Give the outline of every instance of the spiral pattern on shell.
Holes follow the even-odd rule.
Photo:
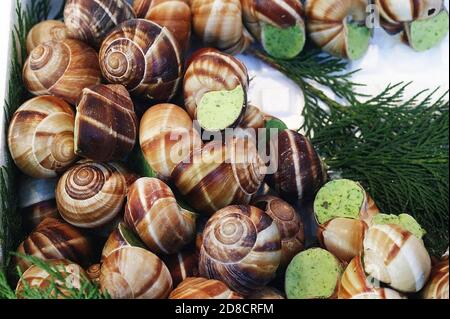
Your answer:
[[[137,19],[124,22],[114,29],[103,42],[100,51],[100,67],[105,78],[109,83],[122,84],[134,95],[150,100],[167,101],[173,98],[177,91],[182,78],[182,58],[180,49],[176,40],[169,30],[153,22],[141,19]]]
[[[15,112],[9,125],[8,138],[8,144],[11,155],[15,163],[24,174],[36,178],[52,178],[57,176],[57,174],[62,172],[75,161],[73,134],[74,128],[74,113],[69,105],[62,100],[58,98],[50,96],[43,96],[34,98],[26,102]]]
[[[64,39],[69,38],[68,30],[63,22],[55,20],[45,20],[35,25],[29,32],[27,36],[26,45],[27,49],[27,53],[30,54],[32,50],[41,44],[52,40],[59,41]]]
[[[449,261],[448,257],[433,266],[430,278],[422,293],[422,297],[425,299],[449,299]]]
[[[224,300],[229,299],[243,299],[243,297],[229,289],[225,284],[217,280],[194,277],[189,277],[184,280],[177,288],[173,290],[168,299],[220,299]]]
[[[94,85],[99,84],[101,80],[101,74],[96,51],[80,41],[69,39],[65,39],[60,41],[50,41],[39,45],[31,52],[24,65],[23,74],[24,85],[33,95],[53,95],[61,98],[73,105],[75,105],[79,96],[84,88]]]
[[[203,233],[203,243],[200,254],[199,270],[201,275],[208,278],[222,281],[233,290],[244,295],[248,294],[266,285],[275,275],[281,260],[281,239],[279,230],[271,217],[258,208],[251,206],[229,206],[215,213],[208,222]]]

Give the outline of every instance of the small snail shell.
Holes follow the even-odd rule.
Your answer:
[[[419,239],[407,231],[396,225],[374,225],[369,228],[364,241],[364,266],[366,273],[379,280],[402,292],[416,292],[423,288],[430,274],[431,268],[431,262],[430,257],[425,248],[423,241]]]
[[[120,164],[114,163],[103,163],[87,161],[82,161],[64,174],[59,181],[56,190],[56,198],[58,209],[62,217],[69,223],[78,227],[87,228],[93,228],[102,226],[113,220],[122,210],[123,206],[130,182],[127,177],[130,173],[123,168]]]
[[[364,221],[355,219],[345,218],[335,218],[322,225],[319,226],[318,237],[323,248],[324,248],[333,254],[339,259],[343,261],[348,262],[356,256],[362,253],[364,237],[368,227]]]
[[[35,25],[29,32],[27,36],[26,44],[27,48],[27,53],[30,54],[33,49],[39,45],[49,41],[53,40],[57,41],[69,38],[68,30],[63,22],[54,20],[45,20]]]
[[[162,257],[164,262],[168,268],[171,274],[174,287],[178,286],[180,283],[189,277],[193,277],[198,276],[198,257],[195,251],[185,250],[187,251],[182,251],[176,254]]]
[[[270,287],[265,287],[248,296],[247,299],[256,300],[272,300],[285,299],[285,298],[282,293],[278,290],[274,288]]]
[[[48,96],[44,96],[34,98],[26,102],[15,112],[9,125],[8,138],[8,144],[11,155],[18,168],[27,175],[36,178],[52,178],[57,176],[57,174],[62,172],[75,161],[73,134],[74,128],[74,113],[69,105],[59,98]]]
[[[407,298],[396,291],[392,289],[386,288],[376,288],[378,289],[373,289],[372,291],[359,294],[355,295],[350,299],[405,299]]]
[[[242,18],[242,8],[240,0],[191,0],[191,6],[193,22],[193,28],[198,37],[208,46],[215,47],[230,54],[237,54],[243,52],[251,44],[252,39],[243,25]]]
[[[303,250],[305,238],[303,222],[293,207],[283,200],[273,196],[265,196],[261,197],[257,197],[251,204],[261,209],[272,218],[280,231],[282,252],[281,263],[281,267],[287,267],[294,256],[298,253]]]
[[[229,206],[215,213],[208,222],[203,233],[203,243],[200,254],[199,269],[201,276],[222,281],[231,289],[243,295],[247,295],[264,286],[274,277],[281,260],[281,238],[278,228],[270,216],[258,208],[251,206]]]
[[[147,162],[162,180],[168,180],[175,166],[188,156],[193,149],[201,146],[202,142],[200,136],[197,131],[193,128],[193,124],[191,119],[185,110],[173,104],[158,104],[147,110],[141,120],[139,139],[142,151]]]
[[[193,151],[188,158],[176,166],[172,173],[172,180],[180,193],[185,196],[186,200],[196,211],[210,215],[229,205],[236,204],[248,204],[253,196],[261,186],[264,178],[265,167],[257,152],[255,145],[247,140],[235,138],[224,145],[216,141],[211,142],[199,149]]]
[[[225,284],[220,281],[211,279],[199,278],[194,277],[190,277],[185,279],[177,288],[173,290],[168,299],[220,299],[224,300],[229,299],[243,299],[243,297],[229,289]]]
[[[427,299],[449,299],[449,259],[445,258],[444,260],[433,266],[430,278],[422,293],[422,298]]]
[[[125,223],[121,222],[111,233],[106,242],[102,251],[101,261],[102,261],[107,257],[113,252],[124,247],[135,247],[146,248],[144,243],[133,233],[131,229],[128,228]]]
[[[70,225],[57,219],[48,217],[19,245],[17,252],[23,255],[29,255],[34,256],[43,260],[64,259],[68,259],[80,265],[88,265],[90,260],[93,255],[93,249],[90,240],[77,229]],[[23,272],[30,267],[31,263],[21,257],[16,257],[17,264]]]
[[[191,32],[191,20],[192,20],[189,0],[134,0],[133,5],[138,18],[142,18],[153,21],[163,27],[166,27],[174,36],[177,40],[183,53],[188,49]]]
[[[77,113],[75,119],[75,154],[97,161],[105,162],[115,160],[121,160],[131,152],[136,142],[138,125],[133,103],[125,87],[121,85],[97,85],[83,90],[77,106]]]
[[[23,74],[24,84],[31,93],[35,95],[53,95],[62,98],[74,106],[83,88],[99,84],[101,79],[101,73],[98,61],[98,56],[94,49],[79,41],[70,39],[65,39],[60,41],[52,41],[41,44],[34,49],[30,54],[24,65]]]
[[[124,21],[135,18],[135,14],[131,6],[124,0],[67,0],[64,10],[64,21],[71,37],[88,43],[97,48],[98,48],[105,37],[114,27]]]
[[[195,223],[196,219],[195,214],[183,209],[179,206],[171,189],[163,181],[153,178],[139,178],[131,187],[129,191],[125,208],[125,220],[127,224],[141,239],[149,248],[152,251],[156,253],[171,254],[179,252],[181,248],[193,240],[195,236]]]
[[[122,23],[111,32],[104,41],[100,50],[100,66],[105,79],[111,83],[124,85],[133,95],[141,97],[145,99],[165,102],[173,98],[177,91],[182,75],[182,58],[180,49],[175,38],[168,29],[164,28],[153,22],[140,19],[135,19]]]
[[[99,280],[101,269],[101,264],[92,264],[86,271],[87,277],[94,283],[99,284]]]
[[[163,299],[167,298],[172,289],[172,279],[169,271],[162,261],[154,254],[144,249],[136,247],[124,247],[113,252],[105,258],[101,267],[100,284],[102,291],[108,292],[112,299]]]
[[[321,159],[308,139],[302,135],[292,130],[285,130],[272,138],[271,143],[271,159],[272,163],[277,163],[278,168],[274,174],[268,176],[268,184],[279,193],[282,198],[289,202],[305,201],[311,199],[319,189],[326,182],[326,171]]]

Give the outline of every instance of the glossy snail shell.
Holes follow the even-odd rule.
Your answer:
[[[142,151],[147,162],[162,180],[168,180],[175,166],[187,157],[193,149],[201,147],[202,143],[199,133],[193,127],[192,119],[188,115],[185,110],[173,104],[158,104],[147,110],[141,120],[139,141]]]
[[[364,254],[363,258],[365,271],[371,276],[389,285],[396,290],[403,292],[416,292],[423,288],[430,274],[431,268],[431,260],[422,240],[419,239],[411,233],[396,225],[374,225],[369,228],[364,241]]]
[[[350,299],[406,299],[406,297],[396,291],[392,289],[386,288],[376,288],[378,289],[373,289],[372,291],[359,294],[355,295]]]
[[[186,279],[190,277],[194,277],[198,276],[198,257],[195,251],[191,250],[185,250],[175,254],[171,255],[162,257],[164,262],[168,268],[171,274],[174,288],[177,286]]]
[[[53,178],[63,171],[75,161],[73,134],[74,128],[74,113],[69,105],[59,98],[48,96],[40,96],[32,99],[23,104],[14,114],[9,126],[8,137],[8,144],[11,155],[18,168],[27,175],[36,178]]]
[[[358,255],[350,261],[342,275],[339,286],[338,293],[338,299],[351,299],[356,296],[362,294],[366,293],[370,293],[374,291],[374,289],[380,288],[379,282],[371,278],[366,275],[362,261],[361,255]]]
[[[222,281],[231,289],[243,295],[247,295],[265,286],[275,275],[281,260],[281,237],[277,225],[268,214],[253,206],[229,206],[215,213],[207,223],[203,235],[203,243],[200,254],[199,272],[204,277]]]
[[[62,217],[69,223],[78,227],[87,228],[93,228],[102,226],[113,220],[122,210],[130,182],[129,177],[130,173],[118,163],[104,163],[88,161],[82,161],[64,174],[59,181],[56,190],[56,198],[58,209]]]
[[[422,293],[422,298],[427,299],[449,299],[449,261],[448,257],[433,266],[430,278]]]
[[[24,65],[23,74],[24,85],[33,95],[53,95],[61,98],[73,105],[75,105],[79,96],[84,88],[94,85],[99,84],[101,80],[101,74],[96,51],[80,41],[69,39],[65,39],[60,41],[52,41],[41,44],[34,49],[30,54]]]
[[[247,129],[252,129],[257,130],[263,128],[265,128],[266,120],[266,116],[264,112],[263,112],[257,107],[253,105],[249,104],[247,107],[246,111],[240,124],[239,125],[240,128]]]
[[[58,41],[69,38],[68,30],[63,22],[55,20],[45,20],[35,25],[28,33],[26,41],[27,53],[30,54],[33,49],[39,45],[52,40]]]
[[[101,264],[92,264],[86,271],[87,277],[94,283],[99,284],[99,279],[101,271]]]
[[[245,28],[242,21],[242,8],[240,0],[191,0],[191,6],[193,22],[193,28],[198,37],[203,41],[206,46],[214,47],[230,54],[237,54],[243,52],[251,44],[252,39],[248,32]]]
[[[83,89],[77,107],[77,111],[75,119],[75,153],[81,156],[92,160],[104,162],[124,159],[133,149],[137,139],[137,130],[138,125],[133,103],[126,88],[121,85],[98,85],[92,87]]]
[[[253,205],[261,209],[272,218],[274,222],[277,226],[280,232],[281,238],[281,247],[282,251],[281,264],[282,267],[287,267],[290,262],[295,255],[304,249],[305,236],[304,231],[304,226],[301,218],[292,206],[283,200],[273,196],[262,196],[264,197],[259,197],[252,201],[252,205]]]
[[[88,43],[97,48],[98,48],[105,37],[114,27],[124,21],[135,18],[135,14],[131,6],[124,0],[67,0],[64,10],[64,20],[71,37]]]
[[[265,167],[257,152],[255,145],[247,140],[241,139],[233,139],[224,145],[217,141],[208,143],[200,149],[193,151],[186,160],[177,165],[172,173],[172,180],[180,193],[185,197],[187,202],[198,212],[210,215],[229,205],[236,204],[248,204],[253,196],[261,186],[264,178]]]
[[[247,299],[254,300],[277,300],[286,299],[282,293],[278,290],[274,288],[270,287],[263,287],[263,288],[253,293],[247,297]]]
[[[18,254],[33,256],[46,261],[56,259],[67,259],[81,265],[88,265],[93,254],[93,248],[90,240],[76,228],[66,223],[54,218],[49,217],[42,222],[19,246],[17,250]],[[20,257],[16,257],[17,264],[22,271],[28,269],[32,264],[28,261]]]
[[[182,52],[186,52],[190,41],[192,17],[189,0],[134,0],[133,6],[138,18],[142,18],[153,21],[163,27],[166,27],[174,36],[177,40]]]
[[[195,225],[196,215],[184,209],[179,206],[171,189],[163,181],[153,178],[140,178],[130,188],[127,198],[127,203],[125,207],[125,221],[130,228],[137,234],[150,250],[156,253],[171,254],[179,252],[183,247],[194,239],[195,235]]]
[[[103,248],[101,257],[101,261],[102,261],[111,254],[111,253],[124,247],[137,247],[146,248],[145,245],[132,231],[124,222],[121,222],[111,233],[108,238]]]
[[[229,289],[223,282],[217,280],[201,278],[197,277],[191,277],[185,279],[177,288],[173,290],[168,299],[220,299],[224,300],[229,299],[243,299],[243,297]]]
[[[176,93],[182,77],[182,58],[181,51],[175,38],[168,29],[164,28],[153,22],[141,19],[134,19],[121,24],[112,31],[103,42],[100,51],[100,66],[105,79],[110,83],[123,85],[134,95],[145,99],[165,102],[173,98]]]
[[[99,281],[102,291],[108,292],[112,299],[163,299],[167,298],[172,289],[172,279],[169,271],[162,261],[154,254],[144,249],[136,247],[125,247],[115,251],[105,258],[103,262]]]

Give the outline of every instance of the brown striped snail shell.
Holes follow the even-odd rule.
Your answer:
[[[229,289],[223,282],[216,280],[197,277],[191,277],[185,279],[177,288],[173,290],[168,299],[220,299],[224,300],[229,299],[244,299],[239,294]]]
[[[364,240],[364,252],[363,259],[365,272],[380,281],[401,292],[416,292],[422,289],[425,285],[429,277],[431,269],[431,260],[422,240],[416,237],[411,233],[396,225],[375,225],[370,227]]]
[[[173,98],[177,91],[182,78],[182,58],[181,51],[175,38],[168,29],[164,28],[153,22],[141,19],[134,19],[123,23],[116,27],[107,37],[102,44],[99,55],[101,68],[104,78],[110,83],[124,85],[131,94],[145,99],[165,102]]]
[[[131,187],[128,193],[124,219],[127,224],[140,238],[147,246],[152,251],[159,254],[171,254],[179,252],[182,248],[194,239],[195,235],[195,229],[196,215],[184,209],[179,206],[171,189],[163,181],[153,178],[139,178]]]
[[[242,21],[242,8],[240,0],[191,0],[191,5],[194,33],[204,42],[205,46],[213,47],[230,54],[237,54],[246,50],[253,40],[248,32],[245,28]]]
[[[9,125],[8,138],[8,144],[11,155],[15,163],[24,174],[35,178],[53,178],[63,171],[75,161],[73,134],[74,128],[74,113],[71,107],[65,102],[59,98],[50,96],[40,96],[32,99],[23,104],[14,114]]]
[[[284,295],[278,290],[274,288],[270,287],[264,287],[261,289],[256,291],[247,297],[247,299],[254,300],[277,300],[286,299]]]
[[[124,222],[121,222],[111,233],[108,238],[103,248],[101,257],[101,261],[102,261],[111,254],[111,253],[124,247],[135,247],[146,248],[145,245],[133,232]]]
[[[61,178],[58,183],[56,191],[56,198],[58,209],[61,215],[66,221],[75,226],[83,228],[93,228],[102,226],[107,224],[115,218],[122,211],[129,185],[134,178],[130,180],[130,176],[133,177],[124,167],[116,163],[104,163],[88,161],[82,161],[65,173]]]
[[[257,107],[253,105],[249,104],[247,107],[246,111],[239,126],[240,128],[247,129],[252,129],[257,130],[261,128],[264,128],[266,123],[266,116],[264,112],[263,112]]]
[[[130,19],[136,18],[133,10],[126,0],[67,0],[64,10],[64,21],[71,37],[86,42],[95,47],[98,48],[103,40],[110,31],[119,24]]]
[[[142,18],[153,21],[163,27],[166,27],[174,36],[177,40],[180,46],[182,52],[186,52],[190,42],[192,16],[190,6],[189,0],[134,0],[133,6],[138,18]]]
[[[287,267],[290,262],[295,255],[304,249],[305,236],[304,231],[304,226],[301,218],[292,206],[283,200],[273,196],[262,196],[264,197],[259,197],[252,201],[252,205],[253,205],[261,209],[272,218],[274,222],[277,226],[280,232],[281,238],[281,247],[282,251],[281,264],[282,267]]]
[[[59,41],[64,39],[69,38],[68,30],[63,22],[55,20],[45,20],[35,25],[28,33],[26,41],[27,53],[30,54],[33,49],[39,45],[52,40]]]
[[[185,250],[175,254],[171,255],[162,257],[164,262],[168,268],[171,274],[174,288],[177,286],[186,279],[190,277],[194,277],[198,276],[198,256],[194,250]]]
[[[168,180],[175,166],[188,156],[192,149],[201,147],[202,142],[198,131],[193,128],[192,120],[185,110],[173,104],[158,104],[147,110],[141,120],[139,138],[140,143],[143,154],[147,162],[162,180]]]
[[[433,266],[429,281],[428,282],[421,294],[423,299],[449,299],[449,261],[448,257]]]
[[[101,271],[101,264],[92,264],[86,271],[87,277],[94,283],[99,284],[99,279]]]
[[[247,295],[261,288],[267,284],[274,278],[281,260],[281,237],[277,225],[268,214],[253,206],[229,206],[215,213],[207,223],[203,235],[203,243],[200,254],[199,271],[203,277],[222,281],[231,289],[243,295]]]
[[[133,103],[126,88],[121,85],[97,85],[92,87],[83,89],[77,107],[77,111],[75,119],[75,154],[92,160],[104,162],[123,159],[133,150],[137,137],[137,129],[138,125]]]
[[[358,255],[350,261],[342,275],[339,286],[338,293],[338,299],[350,299],[360,294],[373,292],[373,290],[380,287],[379,282],[370,277],[366,275],[363,264],[361,255]]]
[[[19,245],[17,252],[20,254],[33,256],[43,260],[66,259],[81,265],[88,265],[93,255],[93,248],[89,239],[76,228],[66,223],[54,218],[48,217]],[[20,257],[16,257],[17,264],[22,271],[28,269],[32,264],[28,261]]]
[[[99,84],[101,80],[101,74],[96,51],[80,41],[69,39],[65,39],[60,41],[52,41],[41,44],[34,49],[30,54],[24,65],[23,74],[24,85],[33,95],[53,95],[61,98],[73,105],[75,105],[79,96],[84,88],[94,85]]]
[[[262,184],[265,172],[265,167],[258,153],[254,144],[247,140],[235,138],[224,145],[220,142],[216,141],[211,142],[192,152],[187,159],[176,166],[172,173],[172,180],[178,190],[185,198],[188,204],[198,212],[210,215],[229,205],[238,204],[248,204],[253,196],[258,190]]]
[[[172,279],[169,271],[163,262],[155,255],[149,251],[138,247],[124,247],[113,252],[107,257],[104,260],[101,267],[101,272],[99,280],[101,288],[103,292],[108,292],[112,299],[166,299],[172,290]]]

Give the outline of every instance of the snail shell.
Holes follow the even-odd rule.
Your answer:
[[[246,111],[240,124],[239,125],[240,128],[247,129],[252,129],[257,130],[263,128],[265,128],[266,120],[266,116],[264,112],[263,112],[257,107],[249,104],[247,107]]]
[[[94,85],[99,84],[101,80],[101,74],[96,51],[80,41],[69,39],[65,39],[60,41],[54,41],[46,42],[36,47],[30,54],[24,65],[23,74],[24,84],[31,93],[35,95],[53,95],[61,98],[73,105],[75,105],[79,96],[84,88]]]
[[[77,107],[77,113],[75,119],[75,150],[76,154],[93,160],[105,162],[115,160],[121,160],[131,152],[136,142],[138,125],[133,103],[125,87],[121,85],[99,85],[83,89]]]
[[[103,248],[102,253],[101,259],[102,261],[107,257],[113,252],[124,247],[135,247],[146,248],[144,243],[131,231],[125,223],[121,222],[111,233],[108,238]]]
[[[257,197],[251,204],[261,209],[272,218],[280,231],[282,252],[281,263],[281,267],[287,267],[294,256],[298,253],[303,250],[305,241],[304,226],[302,220],[293,207],[283,200],[273,196],[265,196],[261,197]]]
[[[185,279],[177,288],[173,290],[168,299],[220,299],[224,300],[229,299],[243,299],[243,297],[229,289],[225,284],[217,280],[193,277]]]
[[[186,279],[190,277],[194,277],[198,276],[198,257],[195,251],[188,250],[182,251],[176,254],[162,257],[164,262],[168,268],[171,274],[174,288],[177,286]]]
[[[53,40],[58,41],[69,38],[68,30],[63,22],[55,20],[45,20],[35,25],[29,32],[27,36],[26,44],[27,48],[27,53],[30,54],[32,50],[41,44]]]
[[[203,233],[203,243],[200,254],[199,272],[203,277],[220,280],[233,290],[243,295],[247,295],[264,286],[274,278],[281,260],[281,238],[278,228],[270,216],[258,208],[251,206],[229,206],[215,213],[208,222]]]
[[[154,254],[144,249],[136,247],[124,247],[113,252],[104,259],[101,269],[100,280],[101,291],[108,292],[112,299],[163,299],[167,298],[172,289],[172,279],[169,271],[162,261]]]
[[[282,293],[278,290],[274,288],[270,287],[265,287],[248,296],[247,299],[256,300],[277,300],[286,299]]]
[[[122,210],[128,188],[134,177],[119,164],[115,163],[103,163],[88,161],[82,161],[65,173],[61,178],[58,183],[56,191],[56,198],[58,209],[62,217],[69,223],[78,227],[87,228],[93,228],[105,225],[116,217]]]
[[[202,142],[200,136],[197,131],[193,128],[193,124],[191,119],[185,110],[173,104],[158,104],[147,110],[141,120],[139,138],[142,151],[147,162],[162,180],[168,180],[175,166],[188,156],[193,149],[201,146]]]
[[[430,257],[425,248],[423,241],[416,237],[411,233],[396,225],[374,225],[369,228],[364,241],[364,266],[366,273],[379,280],[402,292],[416,292],[423,288],[430,274],[431,268],[431,262]]]
[[[425,299],[449,299],[449,260],[450,259],[446,258],[434,266],[431,273],[430,279],[427,284],[422,293],[422,297]]]
[[[124,0],[67,0],[64,10],[64,20],[71,37],[88,43],[97,48],[98,48],[105,37],[114,27],[124,21],[135,18],[135,14],[131,6]]]
[[[230,54],[237,54],[243,52],[251,44],[252,39],[248,32],[245,28],[242,21],[242,8],[240,0],[191,0],[191,6],[193,22],[193,28],[198,37],[204,42],[205,46],[215,47]]]
[[[152,251],[156,253],[171,254],[179,252],[181,248],[193,240],[195,236],[195,223],[196,219],[195,214],[183,209],[179,206],[171,189],[163,182],[154,178],[139,178],[131,187],[128,194],[125,210],[125,221],[130,228],[135,232],[148,247]]]
[[[177,91],[182,75],[182,58],[180,49],[176,40],[168,29],[148,20],[136,19],[122,23],[111,32],[104,41],[100,50],[100,67],[105,78],[109,83],[122,84],[134,95],[150,100],[167,101],[173,98]]]
[[[188,47],[191,33],[191,23],[192,17],[189,0],[134,0],[133,6],[138,18],[142,18],[153,21],[163,27],[166,27],[174,36],[177,40],[182,52],[186,52]]]
[[[27,175],[36,178],[53,178],[63,171],[75,161],[73,134],[74,128],[74,113],[69,105],[59,98],[48,96],[44,96],[34,98],[26,102],[15,112],[9,125],[8,138],[8,144],[11,155],[18,168]]]
[[[86,271],[87,277],[94,283],[99,284],[99,279],[101,271],[101,264],[92,264]]]
[[[402,295],[396,291],[392,289],[386,288],[376,288],[378,289],[373,289],[372,291],[359,294],[352,297],[351,299],[407,299]]]
[[[379,282],[371,278],[366,275],[362,261],[361,255],[358,255],[350,261],[342,275],[339,286],[338,295],[338,299],[351,299],[356,296],[361,294],[368,293],[372,293],[375,289],[380,288]]]
[[[264,178],[265,167],[257,152],[255,145],[247,140],[235,138],[224,145],[216,141],[211,142],[199,149],[193,151],[188,158],[176,166],[172,173],[172,180],[180,193],[184,196],[189,205],[193,207],[195,211],[211,215],[217,211],[229,205],[236,204],[248,204],[253,196],[261,186]]]

